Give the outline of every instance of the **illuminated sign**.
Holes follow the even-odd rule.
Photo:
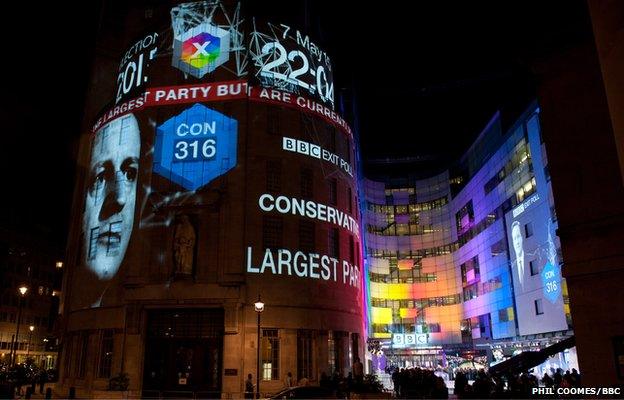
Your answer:
[[[230,33],[206,21],[198,25],[175,37],[173,44],[173,52],[172,65],[177,68],[197,78],[201,78],[206,74],[213,71],[218,67],[224,64],[229,58],[230,42]]]
[[[398,347],[419,346],[426,345],[428,341],[428,334],[393,334],[392,337],[393,342],[393,346]]]
[[[184,104],[202,102],[209,102],[247,98],[248,84],[244,81],[238,80],[213,83],[147,88],[141,96],[124,102],[119,104],[102,114],[93,126],[94,133],[101,126],[110,120],[145,107],[153,107],[177,104]]]
[[[324,149],[317,145],[300,140],[284,137],[283,139],[282,149],[288,151],[306,155],[332,163],[339,167],[352,177],[353,177],[353,170],[350,164],[338,156]]]
[[[101,126],[111,120],[146,107],[152,107],[169,105],[219,101],[233,99],[244,99],[283,106],[314,115],[323,119],[337,128],[350,137],[352,133],[350,126],[338,113],[310,99],[273,89],[249,87],[246,81],[238,80],[212,83],[147,88],[141,96],[121,103],[106,111],[99,117],[93,127],[93,132],[97,131]]]
[[[290,93],[275,89],[259,88],[251,87],[249,96],[251,100],[286,106],[302,111],[314,114],[323,118],[329,122],[337,126],[350,136],[352,136],[351,129],[345,120],[337,113],[328,107],[302,96],[292,96]]]
[[[157,40],[159,35],[155,32],[147,35],[138,41],[126,51],[120,63],[117,79],[116,103],[118,103],[127,96],[138,93],[148,80],[148,75],[149,62],[155,58],[157,50]]]
[[[261,210],[267,212],[276,211],[282,214],[289,214],[303,216],[312,219],[316,219],[334,224],[348,230],[359,238],[359,225],[350,215],[333,207],[308,200],[292,198],[281,195],[276,197],[270,194],[262,194],[259,198],[258,203]]]
[[[561,294],[561,290],[560,273],[559,268],[554,266],[549,262],[544,266],[541,274],[544,297],[546,297],[551,303],[555,303],[560,298]]]
[[[295,276],[303,278],[320,279],[327,281],[340,282],[347,285],[358,288],[360,287],[360,271],[358,267],[346,261],[341,261],[333,257],[316,253],[305,253],[301,251],[292,252],[286,249],[273,250],[269,248],[265,250],[261,264],[258,266],[252,266],[252,246],[247,247],[247,255],[246,268],[248,273],[255,273],[259,274],[270,273],[274,275],[284,275]]]
[[[512,214],[514,218],[518,217],[521,214],[530,206],[535,203],[539,201],[540,198],[538,193],[535,194],[522,203],[515,208],[513,209]]]
[[[273,87],[286,91],[299,94],[306,94],[319,99],[333,108],[334,104],[334,87],[331,64],[329,56],[305,34],[284,24],[276,25],[269,23],[262,30],[258,30],[254,20],[254,30],[250,35],[249,49],[255,68],[254,75],[259,81],[262,86]]]
[[[154,160],[154,171],[160,175],[179,184],[188,190],[195,190],[204,185],[233,168],[237,162],[237,121],[200,104],[196,104],[157,127]]]

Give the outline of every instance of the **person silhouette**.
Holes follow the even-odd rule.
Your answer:
[[[515,260],[516,270],[520,287],[523,287],[524,283],[525,269],[525,257],[523,245],[523,239],[520,224],[518,221],[514,221],[511,226],[512,236],[512,240],[515,253]]]

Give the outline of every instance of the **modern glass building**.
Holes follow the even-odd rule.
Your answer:
[[[461,159],[443,172],[425,179],[414,179],[410,175],[389,177],[384,181],[364,180],[364,228],[368,284],[369,326],[369,352],[374,369],[382,369],[384,365],[438,367],[457,366],[467,359],[483,364],[500,361],[522,351],[541,349],[572,334],[565,281],[561,277],[562,256],[556,231],[557,223],[545,149],[540,137],[539,110],[533,103],[511,126],[503,127],[499,113],[495,114]],[[551,361],[564,368],[568,362],[575,364],[574,355]]]

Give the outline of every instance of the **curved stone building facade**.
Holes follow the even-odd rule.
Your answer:
[[[295,380],[319,381],[322,373],[347,373],[356,357],[363,357],[364,327],[362,312],[363,291],[355,141],[349,125],[336,110],[330,57],[306,33],[282,23],[254,17],[240,3],[216,1],[134,8],[103,16],[104,26],[97,49],[94,80],[87,109],[88,126],[81,142],[63,305],[64,331],[60,367],[59,394],[75,387],[79,395],[110,397],[110,379],[127,373],[130,393],[154,396],[242,397],[247,373],[257,377],[257,352],[260,345],[260,392],[267,393],[280,390],[289,371]],[[260,296],[265,305],[259,329],[254,304]]]

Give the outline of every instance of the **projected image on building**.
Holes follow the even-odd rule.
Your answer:
[[[294,28],[284,24],[262,23],[254,19],[253,24],[254,29],[250,35],[249,52],[254,66],[253,75],[263,87],[273,87],[292,93],[303,94],[316,99],[333,108],[334,104],[334,86],[331,62],[329,55],[310,39],[308,35]]]
[[[564,313],[563,288],[555,241],[556,237],[555,233],[556,225],[552,220],[547,202],[541,193],[535,193],[508,213],[506,217],[513,285],[515,294],[519,329],[521,335],[568,329]]]
[[[243,36],[240,27],[243,22],[239,15],[239,5],[228,12],[220,1],[198,2],[184,3],[172,8],[171,13],[173,37],[173,51],[171,65],[187,74],[199,79],[225,65],[233,58],[235,62],[231,69],[239,77],[246,74],[245,48],[242,43]]]
[[[133,114],[113,120],[96,132],[93,140],[89,171],[88,189],[86,195],[83,222],[84,261],[87,269],[94,274],[96,278],[102,281],[110,280],[116,275],[125,256],[133,227],[137,186],[137,180],[141,144],[138,123]],[[96,296],[93,306],[99,305],[99,298]]]

